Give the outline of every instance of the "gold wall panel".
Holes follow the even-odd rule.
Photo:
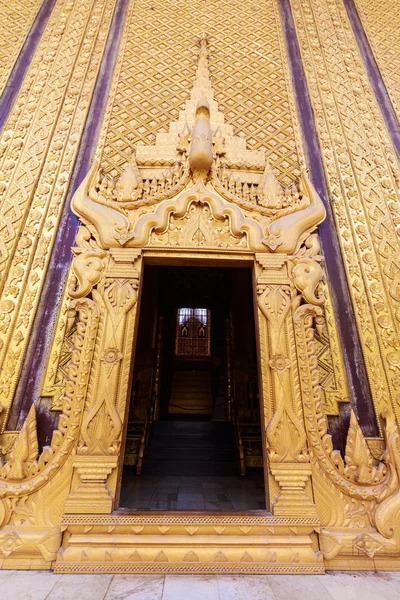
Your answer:
[[[277,1],[265,0],[256,6],[248,0],[239,6],[231,0],[212,3],[206,6],[201,2],[189,7],[184,3],[171,0],[165,5],[155,6],[147,0],[130,4],[97,153],[103,170],[110,177],[121,173],[135,145],[154,143],[157,133],[168,130],[169,123],[178,116],[190,94],[190,88],[194,78],[198,49],[197,42],[203,30],[207,33],[210,58],[210,73],[216,100],[237,135],[246,136],[247,148],[252,149],[266,148],[268,158],[278,178],[283,185],[291,183],[297,176],[304,161],[292,86],[288,70],[288,65]],[[338,415],[338,402],[348,402],[346,379],[328,284],[325,284],[325,332],[319,339],[319,361],[325,398],[326,414]],[[51,398],[52,409],[60,410],[64,378],[70,355],[70,344],[65,333],[68,298],[65,292],[43,382],[42,395]],[[222,32],[220,25],[221,19],[227,24]],[[186,26],[180,26],[183,18]]]
[[[342,0],[290,0],[315,117],[335,217],[356,318],[377,414],[384,409],[394,410],[398,418],[400,406],[400,377],[399,324],[400,312],[399,263],[400,247],[397,231],[399,220],[399,168],[380,111],[366,75],[360,54]]]
[[[302,152],[298,138],[297,123],[278,9],[276,0],[264,0],[260,2],[227,0],[205,3],[199,0],[189,4],[181,0],[171,0],[158,4],[148,0],[141,0],[131,3],[109,105],[107,118],[103,129],[102,154],[102,168],[114,176],[120,173],[129,157],[130,148],[138,143],[154,143],[156,134],[165,129],[171,121],[177,119],[179,111],[189,97],[190,85],[194,78],[197,50],[196,41],[204,31],[208,37],[210,49],[210,70],[215,96],[229,123],[233,125],[235,134],[246,137],[249,149],[267,148],[269,158],[281,183],[285,185],[295,180],[299,173]]]
[[[327,212],[305,170],[290,190],[283,190],[258,147],[248,148],[228,121],[229,101],[215,103],[208,58],[213,62],[211,34],[200,39],[196,76],[181,85],[192,92],[179,121],[173,121],[168,133],[134,149],[137,128],[129,122],[139,118],[147,98],[134,100],[132,92],[145,75],[130,77],[128,67],[141,59],[140,46],[130,55],[125,51],[135,38],[134,22],[140,25],[140,12],[135,16],[136,4],[131,4],[98,154],[109,173],[106,178],[97,159],[71,200],[71,208],[81,222],[75,242],[68,310],[60,314],[69,347],[70,361],[59,350],[65,373],[52,384],[62,386],[61,414],[49,445],[39,449],[35,403],[7,455],[0,460],[0,568],[54,568],[59,572],[237,572],[321,573],[327,568],[399,568],[400,546],[400,477],[399,432],[390,402],[384,416],[382,456],[373,457],[355,414],[351,413],[344,458],[335,450],[328,429],[320,364],[331,351],[330,363],[338,364],[338,351],[326,346],[336,335],[330,304],[324,313],[326,287],[317,230]],[[269,491],[269,513],[251,515],[117,514],[131,371],[144,262],[252,265],[260,380],[264,469]],[[367,153],[362,135],[367,122],[365,114],[356,111],[353,101],[339,123],[329,114],[332,137],[323,147],[326,161],[342,140],[352,140],[334,159],[358,163],[344,173],[337,171],[337,184],[344,192],[360,167],[357,194],[347,195],[343,220],[373,210],[362,230],[360,222],[342,231],[344,243],[364,251],[363,285],[370,275],[374,280],[366,292],[349,268],[354,301],[387,291],[386,280],[391,248],[371,241],[373,235],[384,234],[392,223],[376,206],[393,174],[386,175],[392,151],[386,137],[371,138],[376,153]],[[264,45],[265,60],[273,65],[273,40],[279,41],[287,114],[295,145],[284,146],[283,117],[271,110],[263,129],[273,122],[276,134],[265,144],[281,181],[290,180],[302,162],[291,88],[285,65],[277,3],[270,2],[249,16],[258,43],[258,20],[274,15],[270,45]],[[334,106],[350,93],[356,70],[334,72],[335,50],[347,61],[354,38],[341,42],[339,34],[345,27],[335,14],[324,29],[319,19],[309,46],[324,53],[316,84],[324,87],[324,109]],[[38,178],[34,206],[28,196],[22,217],[14,210],[20,240],[36,234],[34,217],[53,216],[45,201],[50,178]],[[387,330],[396,288],[391,288],[392,299],[380,298],[382,314],[371,314],[364,303],[366,336],[377,337],[368,320]],[[226,52],[232,57],[245,14],[234,3],[222,2],[231,12],[217,16],[235,32]],[[157,28],[160,44],[170,49],[163,27],[175,5],[164,5],[167,14],[148,10],[147,23]],[[178,63],[168,75],[168,55],[160,66],[160,80],[171,78],[164,91],[151,83],[151,97],[169,96],[172,79],[182,77]],[[394,363],[397,356],[394,335],[385,330],[386,353],[374,355],[376,370],[380,359]],[[37,276],[36,245],[31,243],[18,266]],[[53,128],[35,139],[35,152],[50,137],[49,148],[64,132],[56,120]],[[379,110],[362,86],[363,99],[374,118],[371,127],[379,127]],[[205,7],[196,14],[201,29],[210,21],[214,8]],[[166,126],[173,118],[169,103],[156,114]],[[337,95],[331,105],[324,74],[333,78]],[[330,171],[329,182],[339,212],[341,199]],[[14,318],[10,305],[2,301],[3,321]],[[33,303],[28,286],[19,315]],[[294,3],[297,24],[308,5]],[[367,269],[385,251],[378,273]],[[377,172],[380,196],[368,185]],[[332,0],[324,5],[324,11],[342,10]],[[344,126],[348,113],[353,116],[350,132]],[[311,10],[306,16],[307,28],[315,22]],[[249,107],[257,96],[249,86]],[[10,346],[14,351],[19,342],[16,332]],[[253,119],[246,124],[254,141]],[[191,22],[191,12],[176,15]],[[275,89],[271,78],[265,97]],[[11,295],[11,282],[7,279],[5,290]],[[40,168],[44,174],[47,163],[43,158]],[[69,131],[66,146],[75,138]],[[70,81],[80,80],[74,70]],[[11,153],[6,164],[14,167]],[[313,9],[322,3],[310,0]],[[101,3],[93,0],[90,11]]]
[[[16,60],[38,12],[44,0],[12,0],[11,2],[6,0],[1,0],[0,5],[0,94],[2,93],[7,83],[8,78],[11,72]]]
[[[378,2],[373,2],[366,0],[355,0],[355,4],[363,26],[372,49],[387,90],[391,98],[398,119],[400,119],[400,23],[399,6],[397,0],[381,0]]]
[[[16,103],[5,126],[1,142],[0,175],[1,182],[0,197],[0,366],[2,373],[0,381],[0,401],[5,409],[2,413],[4,427],[39,299],[60,215],[67,191],[75,159],[102,57],[116,0],[62,0],[57,3],[29,69]]]

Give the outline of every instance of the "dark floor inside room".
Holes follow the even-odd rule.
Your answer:
[[[236,511],[265,510],[265,500],[263,474],[261,469],[249,470],[245,477],[237,475],[204,477],[198,476],[136,476],[133,468],[125,467],[124,471],[125,485],[121,496],[120,507],[133,510],[199,510],[222,511]]]

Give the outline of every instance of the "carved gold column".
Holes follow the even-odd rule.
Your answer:
[[[141,268],[141,254],[139,250],[115,249],[106,257],[103,251],[78,256],[74,267],[78,280],[85,274],[98,280],[98,284],[92,291],[93,298],[99,308],[100,323],[96,348],[95,366],[91,374],[86,401],[85,411],[81,426],[77,453],[73,461],[74,471],[70,495],[66,503],[66,513],[109,513],[113,511],[117,482],[117,466],[122,467],[121,444],[123,436],[130,376],[133,363],[133,350],[139,283]],[[87,292],[87,287],[78,287],[71,295]],[[92,268],[95,260],[97,266],[97,270]]]
[[[312,497],[310,482],[311,470],[303,422],[292,317],[292,300],[297,295],[288,271],[288,258],[283,255],[256,254],[255,274],[257,287],[258,323],[262,404],[266,429],[265,442],[268,452],[268,465],[265,465],[265,473],[271,472],[272,477],[267,478],[272,511],[276,516],[316,516],[316,510]]]

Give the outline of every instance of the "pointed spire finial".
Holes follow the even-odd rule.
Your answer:
[[[197,89],[201,88],[206,89],[210,89],[211,85],[210,76],[208,66],[208,42],[207,37],[205,33],[203,33],[200,39],[200,49],[196,74],[193,89]]]

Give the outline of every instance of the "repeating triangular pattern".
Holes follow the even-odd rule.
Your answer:
[[[42,3],[42,0],[13,0],[10,2],[2,2],[0,14],[0,95],[6,84],[11,71],[26,38]]]
[[[396,111],[399,119],[400,117],[400,24],[399,5],[397,0],[379,0],[379,2],[372,2],[369,0],[355,0],[355,3],[379,68]]]
[[[246,137],[248,149],[266,148],[268,157],[282,183],[286,185],[298,176],[300,163],[296,119],[283,45],[281,27],[276,0],[263,0],[255,4],[252,0],[245,0],[239,3],[234,0],[222,0],[208,4],[204,2],[188,3],[181,0],[170,0],[158,5],[151,0],[140,0],[132,4],[125,31],[124,46],[120,56],[102,137],[103,152],[102,163],[104,170],[114,176],[120,173],[128,158],[132,147],[139,142],[146,144],[155,142],[156,133],[167,129],[170,122],[176,120],[190,93],[196,70],[198,51],[198,41],[202,33],[206,33],[209,42],[210,70],[216,100],[225,115],[225,121],[233,126],[235,135]]]

